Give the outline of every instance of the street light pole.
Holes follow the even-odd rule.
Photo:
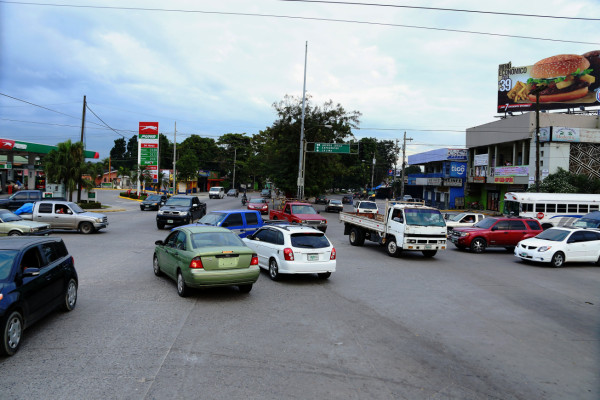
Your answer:
[[[303,199],[304,195],[304,182],[303,159],[303,155],[305,147],[304,138],[304,121],[305,117],[306,85],[306,77],[307,55],[307,41],[305,47],[305,54],[304,77],[302,105],[301,127],[300,138],[299,161],[299,168],[297,186],[298,184],[297,197],[299,199]]]

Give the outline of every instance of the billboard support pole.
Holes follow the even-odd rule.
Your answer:
[[[539,114],[540,110],[539,109],[539,102],[540,92],[539,89],[536,93],[536,130],[535,134],[536,148],[536,165],[535,180],[535,184],[536,192],[539,192],[540,178],[540,133]]]

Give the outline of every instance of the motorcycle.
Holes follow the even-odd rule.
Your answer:
[[[241,200],[242,205],[244,205],[245,207],[247,200],[247,199],[245,195],[244,195]]]

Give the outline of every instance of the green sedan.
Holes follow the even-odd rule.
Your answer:
[[[183,226],[173,230],[164,241],[156,241],[153,259],[153,267],[155,275],[159,276],[164,274],[177,282],[177,293],[184,298],[189,292],[189,288],[196,288],[220,286],[238,286],[241,293],[249,293],[259,276],[258,258],[254,251],[245,245],[236,234],[225,228],[209,226]]]

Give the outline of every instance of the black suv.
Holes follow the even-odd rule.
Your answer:
[[[179,225],[188,224],[202,217],[206,214],[206,203],[201,202],[196,196],[177,195],[170,198],[167,201],[159,210],[156,216],[157,229],[163,229],[167,225]]]

